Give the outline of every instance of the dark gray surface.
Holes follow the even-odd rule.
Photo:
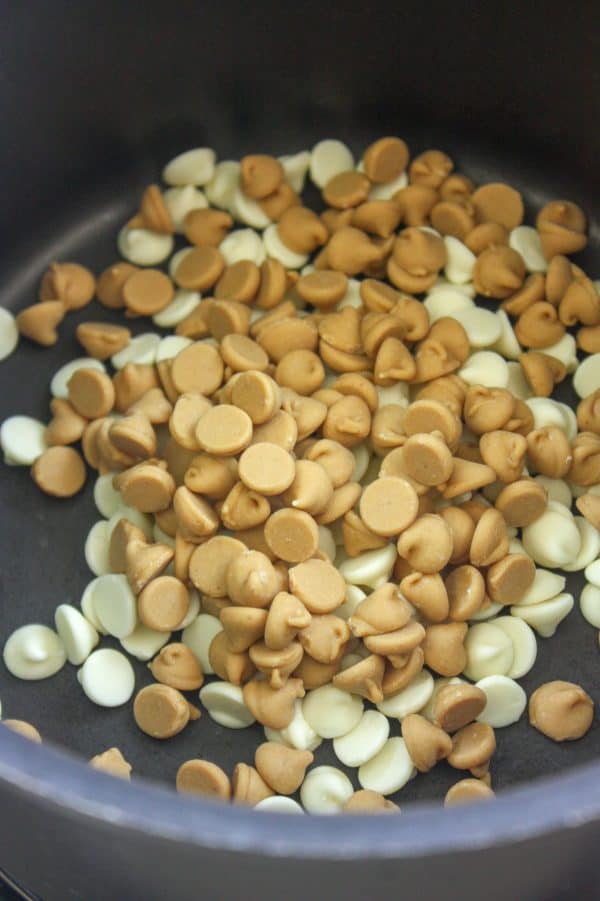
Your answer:
[[[16,309],[33,301],[39,277],[51,259],[80,259],[97,271],[115,258],[113,235],[135,206],[136,197],[169,156],[187,146],[211,143],[222,158],[252,151],[293,152],[324,136],[340,136],[359,150],[380,133],[402,133],[415,150],[437,145],[454,155],[460,168],[479,181],[500,177],[522,188],[532,213],[547,199],[562,195],[580,202],[592,218],[593,249],[581,259],[592,275],[598,275],[598,151],[597,106],[600,69],[594,3],[548,3],[542,9],[460,4],[265,4],[263,9],[230,2],[147,4],[35,2],[6,5],[1,38],[0,110],[5,124],[0,152],[4,211],[0,228],[0,303]],[[400,794],[405,813],[396,820],[290,822],[284,818],[223,809],[152,790],[124,786],[11,736],[0,735],[0,864],[47,899],[143,897],[278,897],[345,897],[346,901],[400,889],[424,898],[597,897],[594,869],[600,804],[599,770],[575,772],[576,765],[598,759],[599,728],[574,745],[553,745],[523,723],[501,731],[493,771],[499,791],[547,773],[570,772],[574,775],[506,796],[492,806],[458,812],[410,808],[414,797],[439,799],[456,776],[444,764],[428,777],[418,777]],[[34,618],[50,623],[57,603],[77,602],[89,577],[83,558],[83,539],[95,517],[89,494],[65,503],[42,498],[26,473],[0,467],[0,629],[3,634]],[[256,727],[241,733],[220,729],[205,716],[172,741],[158,745],[135,730],[129,709],[101,711],[84,699],[69,665],[53,679],[37,684],[18,683],[0,666],[0,690],[5,716],[23,717],[38,725],[46,739],[88,756],[118,742],[140,775],[171,784],[180,761],[201,754],[230,768],[237,759],[249,760],[263,733]],[[47,352],[27,345],[0,367],[0,418],[17,412],[46,417],[48,379],[58,366],[79,352],[72,336],[75,323],[98,312],[92,307],[67,319],[58,348]],[[577,679],[598,699],[597,634],[575,611],[553,640],[540,641],[540,662],[523,683],[528,690],[548,678]],[[138,686],[148,677],[143,665],[137,667]]]

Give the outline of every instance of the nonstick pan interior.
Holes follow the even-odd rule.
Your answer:
[[[133,766],[134,775],[173,785],[178,766],[186,759],[200,756],[221,764],[230,774],[237,761],[252,763],[255,747],[265,739],[260,725],[236,732],[216,725],[207,714],[173,739],[159,743],[138,731],[133,720],[130,703],[115,710],[96,707],[82,694],[73,667],[67,664],[54,678],[36,683],[19,682],[0,664],[0,694],[4,716],[27,719],[38,727],[45,740],[77,752],[87,759],[111,745],[118,745]],[[91,576],[84,561],[83,542],[90,527],[99,517],[92,500],[93,475],[83,494],[66,501],[52,500],[39,492],[25,469],[0,466],[0,494],[3,512],[0,522],[0,634],[2,641],[18,626],[34,620],[52,625],[55,606],[65,602],[77,605]],[[162,145],[132,167],[123,178],[94,191],[82,191],[76,206],[64,211],[50,209],[44,221],[32,227],[30,240],[2,272],[3,304],[16,310],[32,302],[43,268],[53,260],[79,260],[97,273],[116,259],[115,234],[134,209],[142,186],[158,178],[165,150]],[[539,156],[528,156],[515,139],[508,147],[495,147],[442,130],[398,127],[414,152],[438,145],[454,157],[458,169],[478,182],[505,180],[522,191],[528,208],[528,222],[543,203],[563,195],[581,204],[594,224],[598,211],[576,173],[540,166]],[[16,353],[1,365],[0,419],[21,412],[47,420],[49,379],[59,366],[81,353],[73,334],[77,323],[88,319],[120,320],[96,303],[65,318],[58,345],[46,351],[23,341]],[[495,790],[499,791],[597,759],[600,752],[600,728],[597,721],[583,741],[555,744],[530,727],[525,714],[518,724],[497,731],[498,749],[491,764]],[[539,684],[555,678],[580,682],[598,703],[598,632],[583,620],[577,605],[552,639],[538,639],[538,661],[521,683],[529,695]],[[327,135],[320,126],[306,129],[302,140],[275,133],[260,140],[231,141],[215,148],[220,158],[238,158],[249,151],[294,152]],[[425,776],[418,775],[394,798],[405,808],[409,801],[441,799],[458,774],[444,762]],[[348,141],[357,155],[380,131],[347,127],[334,135]],[[600,268],[600,240],[592,227],[590,245],[580,261],[593,278]],[[340,766],[328,741],[315,754],[315,763]],[[153,681],[145,664],[134,661],[137,689]],[[568,577],[568,589],[578,598],[584,579],[578,573]],[[182,143],[168,149],[172,152],[198,142],[192,130]],[[572,405],[577,401],[569,385],[561,398]],[[148,322],[133,320],[133,331],[147,331]],[[357,789],[356,771],[347,771]],[[108,637],[102,646],[120,645]],[[391,734],[400,734],[398,724]]]

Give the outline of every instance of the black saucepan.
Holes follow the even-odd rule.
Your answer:
[[[581,263],[594,276],[600,271],[598,187],[600,59],[595,3],[512,4],[340,2],[263,3],[217,2],[45,2],[4,3],[0,41],[0,106],[2,113],[1,304],[15,310],[32,302],[43,268],[54,259],[78,259],[98,272],[116,258],[114,236],[166,159],[191,146],[212,145],[222,159],[250,152],[295,152],[323,137],[341,137],[359,153],[376,136],[399,133],[415,149],[441,146],[475,181],[506,180],[522,190],[530,215],[549,199],[566,196],[582,205],[591,220],[590,245]],[[263,733],[258,726],[241,733],[218,728],[207,716],[170,742],[157,744],[134,728],[130,709],[100,710],[85,700],[69,665],[47,683],[18,683],[0,665],[0,693],[5,715],[33,721],[48,741],[42,748],[0,730],[0,866],[18,883],[46,901],[124,899],[326,898],[363,899],[399,893],[431,899],[546,899],[600,896],[596,857],[600,826],[600,730],[596,725],[581,743],[555,746],[523,722],[501,731],[493,778],[501,797],[493,804],[443,811],[440,799],[456,777],[444,764],[401,791],[401,816],[359,818],[287,817],[183,799],[159,783],[171,784],[181,761],[202,755],[230,769],[238,759],[250,762]],[[0,466],[0,639],[26,621],[50,622],[59,602],[77,603],[89,577],[83,557],[83,539],[95,518],[90,483],[83,496],[62,503],[40,496],[26,471]],[[69,317],[57,346],[48,351],[26,344],[0,367],[0,419],[17,412],[46,417],[49,378],[59,365],[78,354],[74,326],[91,315],[89,309]],[[575,610],[553,639],[539,641],[539,662],[523,683],[528,692],[551,677],[578,680],[600,701],[597,634]],[[119,744],[141,778],[130,786],[87,768],[82,760],[113,744]],[[135,670],[139,687],[151,679],[142,664]],[[334,762],[331,751],[321,749],[318,762]],[[97,307],[94,318],[111,316]]]

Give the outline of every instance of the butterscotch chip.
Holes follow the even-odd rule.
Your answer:
[[[362,492],[362,486],[356,482],[348,482],[339,488],[335,489],[328,503],[322,512],[316,515],[316,520],[319,525],[328,525],[345,516],[347,512],[355,506]]]
[[[276,689],[281,688],[296,669],[302,659],[304,651],[300,643],[296,641],[292,642],[284,650],[273,650],[268,648],[265,643],[259,641],[252,646],[249,651],[250,659],[258,671],[265,675],[270,686]]]
[[[440,510],[440,514],[446,521],[452,533],[453,543],[453,552],[449,563],[456,564],[466,562],[474,530],[475,524],[467,512],[455,506],[451,506]]]
[[[192,210],[186,214],[183,227],[185,236],[191,244],[199,246],[209,246],[218,247],[234,224],[230,215],[225,211],[209,208]]]
[[[115,400],[115,392],[112,380],[106,373],[93,369],[82,368],[75,371],[68,382],[68,398],[75,411],[89,419],[95,419],[105,416],[112,410]]]
[[[146,539],[144,533],[137,527],[132,524],[129,520],[122,518],[117,523],[112,531],[109,544],[109,557],[110,567],[113,572],[124,573],[126,568],[126,552],[128,544],[133,540],[140,546],[144,546]]]
[[[347,277],[342,272],[324,269],[300,277],[295,286],[295,290],[303,299],[317,307],[329,307],[341,300],[346,294],[348,282]]]
[[[297,429],[297,440],[302,441],[318,429],[324,422],[328,413],[327,405],[315,398],[301,396],[291,389],[283,388],[282,393],[282,409],[294,418]],[[262,433],[267,427],[263,427]],[[260,440],[266,440],[263,436]]]
[[[493,602],[505,605],[518,603],[525,593],[531,586],[535,578],[536,569],[533,560],[525,554],[508,554],[488,568],[486,576],[486,585],[489,596]]]
[[[496,477],[494,470],[487,465],[462,459],[454,456],[453,470],[450,478],[444,487],[442,492],[444,499],[452,499],[467,492],[474,491],[493,483]]]
[[[386,183],[394,180],[405,170],[408,163],[409,155],[408,147],[402,139],[394,137],[384,137],[371,144],[364,153],[363,162],[365,172],[371,181],[377,183]]]
[[[227,571],[230,565],[235,558],[246,551],[244,544],[240,541],[229,536],[219,535],[198,546],[190,558],[189,574],[191,582],[199,591],[212,597],[221,597],[227,595]]]
[[[508,554],[508,537],[504,517],[497,509],[489,508],[481,516],[476,525],[470,549],[470,562],[477,567],[489,566]]]
[[[353,211],[351,208],[344,210],[329,208],[321,212],[321,219],[331,234],[342,228],[349,226],[353,224]]]
[[[65,316],[66,308],[61,300],[49,300],[35,304],[20,311],[15,318],[20,334],[43,346],[52,346],[58,341],[57,327]]]
[[[502,302],[501,308],[510,315],[520,316],[524,311],[537,302],[544,301],[545,297],[545,279],[542,273],[533,273],[525,279],[521,288],[514,293],[507,299]]]
[[[415,520],[418,510],[418,497],[414,489],[406,480],[396,477],[388,476],[377,479],[365,488],[360,498],[360,514],[368,528],[376,534],[390,537],[399,534]]]
[[[559,680],[555,680],[544,684],[534,691],[529,700],[529,717],[531,725],[543,734],[555,741],[570,741],[583,737],[591,727],[594,711],[594,702],[581,686],[575,683]]]
[[[576,485],[587,487],[597,484],[600,480],[600,437],[590,432],[580,432],[573,442],[573,460],[569,474],[570,480]]]
[[[346,171],[333,176],[325,186],[323,190],[323,198],[328,205],[336,209],[344,210],[349,208],[356,207],[367,199],[371,185],[369,178],[361,172],[355,171]]]
[[[465,668],[467,661],[466,652],[464,646],[464,641],[468,631],[467,623],[442,623],[428,626],[423,647],[425,663],[432,670],[442,676],[451,677],[459,675]]]
[[[178,286],[187,290],[198,291],[204,293],[215,284],[222,274],[225,267],[225,261],[220,251],[210,245],[203,245],[192,250],[181,260],[174,274],[174,280]]]
[[[527,449],[527,442],[524,436],[504,430],[495,430],[480,436],[479,448],[483,462],[494,470],[499,479],[506,483],[514,482],[522,475]]]
[[[267,355],[260,345],[250,338],[242,334],[228,334],[222,339],[220,349],[223,360],[234,372],[257,371],[265,371],[269,363]]]
[[[295,474],[295,465],[292,456],[282,448],[274,444],[262,442],[248,447],[241,455],[238,468],[239,477],[248,488],[268,496],[280,494],[292,484]]]
[[[225,299],[245,303],[251,303],[257,293],[260,285],[260,271],[257,265],[249,260],[240,260],[226,268],[216,284],[214,294],[217,299]]]
[[[115,409],[121,413],[126,411],[150,389],[160,385],[154,365],[128,363],[113,376],[113,385],[115,393]]]
[[[66,310],[77,310],[88,304],[93,298],[95,291],[95,279],[91,272],[80,264],[67,262],[68,263],[52,263],[42,278],[39,291],[39,301],[46,301],[61,300]]]
[[[154,684],[142,688],[135,697],[133,708],[134,718],[139,728],[144,732],[154,738],[161,739],[169,738],[179,733],[187,724],[190,718],[190,711],[187,701],[181,693],[170,686],[159,684]]]
[[[496,748],[496,742],[494,730],[487,723],[471,723],[456,732],[453,738],[453,745],[452,750],[447,759],[450,765],[458,769],[472,769],[488,763]]]
[[[145,513],[155,513],[166,510],[171,503],[176,487],[175,482],[171,474],[160,467],[150,463],[141,463],[127,470],[115,479],[115,485],[121,493],[126,504]]]
[[[478,293],[486,297],[501,299],[509,297],[521,287],[525,277],[525,266],[521,256],[510,247],[501,245],[493,245],[481,253],[477,259],[473,271],[473,282]]]
[[[369,265],[381,262],[388,254],[387,250],[382,251],[373,238],[354,226],[347,226],[340,229],[333,234],[326,248],[326,258],[324,268],[338,271],[349,276],[354,276],[366,270]]]
[[[239,762],[234,769],[232,779],[232,799],[237,803],[246,804],[252,806],[256,805],[262,800],[273,795],[273,792],[259,774],[255,768]]]
[[[229,800],[231,793],[231,788],[229,779],[223,770],[214,763],[200,759],[193,759],[185,762],[178,769],[176,777],[176,788],[178,792],[195,795],[208,798],[212,800]]]
[[[40,489],[46,493],[58,497],[70,497],[79,492],[85,483],[86,475],[85,464],[80,454],[75,449],[61,446],[56,446],[48,449],[39,456],[33,465],[31,472],[34,480]]]
[[[224,456],[231,456],[238,453],[248,446],[252,438],[252,421],[246,412],[239,408],[228,404],[222,404],[207,411],[199,420],[196,427],[196,438],[201,448],[209,453]]]
[[[489,248],[494,245],[508,245],[508,232],[503,225],[493,222],[485,222],[475,226],[469,234],[465,236],[464,242],[469,249],[477,256]]]
[[[231,397],[233,404],[243,410],[250,418],[253,424],[258,425],[269,422],[276,415],[281,403],[281,392],[272,378],[262,372],[253,370],[242,373],[236,380],[232,388]]]
[[[262,264],[260,268],[260,285],[255,300],[256,306],[264,310],[271,309],[277,305],[283,298],[288,286],[288,282],[286,270],[278,260],[267,258]]]
[[[216,300],[212,302],[207,314],[207,321],[210,333],[216,340],[221,341],[228,335],[233,334],[245,335],[249,332],[250,316],[250,310],[248,306],[232,300]]]
[[[402,218],[402,211],[398,203],[390,200],[372,200],[360,204],[352,212],[351,219],[343,225],[351,225],[370,234],[383,238],[388,238],[396,229]]]
[[[447,792],[444,801],[445,807],[461,804],[489,800],[495,798],[495,793],[487,784],[480,779],[468,778],[455,783]]]
[[[156,387],[150,389],[146,392],[136,401],[131,406],[127,411],[128,415],[133,414],[141,414],[150,424],[157,425],[167,424],[174,408],[167,398],[161,388]],[[136,418],[136,422],[141,420]]]
[[[362,442],[369,433],[371,424],[371,414],[369,408],[361,398],[349,395],[343,398],[332,405],[327,412],[323,427],[323,437],[337,441],[344,446],[351,448]]]
[[[311,254],[319,247],[325,244],[328,238],[328,230],[315,212],[303,206],[292,206],[285,211],[279,220],[277,227],[278,234],[282,242],[289,248],[299,254]]]
[[[292,350],[300,349],[315,350],[318,343],[318,333],[316,325],[306,318],[292,317],[286,317],[270,322],[257,336],[257,341],[267,353],[273,362],[278,363],[285,354]]]
[[[213,306],[217,302],[210,298],[206,298],[197,305],[188,316],[178,323],[175,329],[175,334],[195,340],[205,337],[210,334],[209,323],[209,314]],[[170,365],[171,360],[163,360],[158,363],[158,369],[166,364]]]
[[[457,238],[462,241],[472,230],[475,224],[473,207],[469,201],[445,200],[436,204],[431,211],[430,215],[432,227],[444,235],[449,235]]]
[[[197,658],[188,646],[181,643],[171,643],[162,648],[158,655],[153,659],[150,667],[152,674],[157,681],[182,691],[198,690],[203,685],[203,674]]]
[[[165,273],[155,269],[146,269],[135,272],[125,282],[122,289],[122,295],[125,305],[129,311],[137,315],[150,316],[154,315],[162,310],[170,303],[174,296],[174,288],[170,278]]]
[[[96,285],[96,294],[100,302],[106,307],[110,309],[119,309],[125,306],[122,291],[123,287],[128,278],[135,273],[139,271],[138,267],[128,262],[118,262],[104,270],[98,278]]]
[[[259,205],[263,211],[272,221],[277,222],[286,210],[293,206],[301,205],[301,199],[286,181],[282,181],[274,191],[266,197],[258,201]]]
[[[265,608],[269,605],[281,587],[280,575],[266,555],[258,550],[247,550],[233,557],[228,566],[226,574],[226,593],[235,604],[253,608]],[[265,623],[263,619],[262,631],[258,638],[262,638]]]
[[[296,462],[294,476],[291,483],[284,492],[283,499],[286,504],[297,509],[304,510],[312,515],[316,516],[324,511],[332,498],[334,489],[328,474],[320,464],[311,460],[301,460]]]
[[[462,325],[456,320],[450,317],[441,317],[434,323],[429,331],[429,339],[439,341],[452,356],[459,360],[461,363],[466,361],[470,353],[470,346],[468,337],[466,332]]]
[[[325,370],[319,356],[310,350],[294,350],[285,355],[278,364],[275,373],[276,380],[280,386],[289,388],[303,395],[311,394],[319,388],[325,379]]]
[[[148,583],[141,592],[138,598],[138,614],[141,622],[149,628],[162,632],[169,632],[175,630],[185,617],[189,607],[189,594],[185,585],[179,580],[171,576],[159,576]]]
[[[386,667],[382,684],[382,691],[385,698],[395,694],[400,691],[412,682],[416,675],[422,671],[424,662],[424,654],[421,647],[417,647],[411,654],[407,662],[402,667],[396,667],[389,663]]]
[[[547,426],[531,431],[527,436],[527,450],[529,459],[532,465],[538,472],[551,478],[562,478],[568,473],[572,463],[573,457],[571,445],[562,428],[555,426]]]
[[[87,420],[76,412],[67,400],[60,398],[53,398],[50,403],[50,409],[53,417],[46,429],[45,440],[48,445],[66,445],[74,443],[82,438],[87,425]]]
[[[503,183],[489,183],[478,188],[471,196],[471,201],[475,209],[478,223],[493,222],[501,225],[509,231],[520,225],[524,217],[524,207],[522,198],[518,191]]]
[[[362,789],[355,792],[346,803],[343,808],[343,813],[358,814],[392,812],[399,812],[399,807],[391,801],[376,791]]]
[[[110,773],[113,776],[129,780],[132,768],[123,756],[118,748],[113,747],[100,754],[96,755],[90,759],[89,764],[92,768]]]
[[[286,795],[293,794],[302,784],[306,770],[313,760],[313,755],[311,751],[289,748],[282,744],[273,742],[268,742],[260,745],[255,752],[255,763],[258,771],[267,784],[279,794]]]
[[[435,149],[430,149],[422,153],[413,159],[409,169],[409,176],[411,183],[424,185],[436,189],[440,187],[452,170],[454,166],[453,161],[442,151]]]
[[[401,726],[402,734],[412,761],[419,772],[427,772],[448,755],[452,748],[452,740],[441,727],[430,722],[424,717],[417,714],[410,714],[402,720]]]
[[[255,427],[253,436],[252,443],[264,442],[276,444],[286,450],[291,452],[294,448],[298,435],[298,426],[294,417],[288,412],[283,410],[279,410],[264,424]]]
[[[114,471],[126,469],[136,463],[135,459],[119,450],[113,443],[110,438],[110,430],[115,420],[111,417],[105,417],[96,421],[100,423],[96,438],[96,442],[99,459],[99,463],[101,471]]]
[[[76,331],[77,339],[88,355],[99,360],[105,360],[125,347],[129,343],[131,336],[129,329],[121,326],[99,322],[86,322],[78,325]]]
[[[175,493],[173,503],[183,537],[189,540],[196,541],[211,537],[216,532],[219,525],[219,518],[211,506],[202,498],[194,494],[184,486],[180,486]]]
[[[569,254],[577,252],[584,248],[588,242],[585,234],[586,224],[585,214],[576,204],[565,200],[557,200],[546,204],[539,213],[536,222],[545,258],[549,260],[557,254]]]
[[[380,475],[401,475],[410,480],[404,466],[403,459],[400,455],[392,455],[391,449],[397,449],[405,443],[406,437],[403,427],[405,408],[397,404],[387,404],[376,412],[373,418],[370,437],[373,448],[378,454],[384,453]]]
[[[405,442],[403,452],[404,465],[409,476],[424,485],[433,486],[441,484],[449,479],[453,468],[452,455],[444,441],[434,435],[425,433],[418,433],[410,436]]]
[[[355,463],[354,456],[350,450],[338,442],[328,439],[320,439],[310,446],[304,454],[305,459],[318,463],[326,472],[334,488],[338,488],[345,484],[349,481],[354,471]]]
[[[177,389],[181,393],[195,391],[207,396],[213,394],[222,383],[224,370],[223,361],[217,349],[208,343],[197,342],[183,349],[173,360],[171,371],[171,376]]]
[[[305,692],[301,680],[297,678],[289,678],[281,688],[275,690],[265,681],[252,680],[243,687],[243,694],[245,703],[255,718],[263,725],[273,729],[283,729],[291,722],[294,712],[296,699],[304,696]]]
[[[536,302],[526,309],[520,316],[515,326],[515,333],[520,343],[526,347],[543,349],[557,343],[565,332],[565,325],[559,320],[557,310],[550,304],[543,302]]]
[[[323,560],[313,559],[299,564],[289,570],[290,590],[305,606],[313,614],[323,614],[330,613],[344,602],[345,594],[345,584],[343,578],[332,564]]]
[[[401,579],[400,586],[403,595],[428,621],[438,623],[447,619],[449,610],[449,602],[447,592],[443,581],[439,573],[426,574],[412,571]]]
[[[281,163],[274,157],[262,154],[244,156],[240,162],[240,175],[242,189],[247,196],[257,200],[265,198],[276,190],[283,179],[284,175]]]
[[[597,529],[600,524],[600,497],[591,493],[587,493],[576,499],[575,504],[580,513]]]
[[[484,691],[476,686],[466,684],[448,684],[441,687],[435,696],[433,711],[435,721],[445,732],[454,733],[475,720],[483,710],[487,702],[487,698]]]
[[[319,536],[317,523],[309,514],[303,511],[286,508],[272,513],[265,525],[265,538],[273,553],[280,559],[290,563],[299,563],[311,557],[317,549]]]
[[[193,458],[186,470],[184,477],[185,486],[191,491],[215,499],[224,498],[235,484],[237,476],[237,464],[234,459],[217,457],[207,454],[202,454]]]
[[[449,602],[449,617],[455,621],[467,621],[480,610],[485,598],[485,583],[481,573],[475,566],[464,564],[453,569],[444,580]],[[461,548],[464,554],[469,547]],[[471,522],[471,536],[474,529]]]
[[[200,393],[189,392],[181,395],[175,404],[169,423],[169,431],[177,443],[188,450],[193,451],[199,450],[200,446],[196,434],[196,429],[200,420],[211,408],[210,401]]]
[[[226,634],[221,630],[213,639],[209,648],[209,663],[219,678],[236,685],[241,685],[254,675],[256,668],[247,652],[239,653],[234,653],[229,644]]]
[[[160,188],[154,184],[147,187],[142,196],[139,212],[127,224],[128,228],[146,228],[153,231],[165,234],[174,234],[175,228],[171,216],[162,196]]]
[[[397,546],[399,555],[408,562],[413,569],[426,574],[439,572],[448,564],[452,551],[452,534],[444,519],[438,515],[426,513],[405,529],[398,540]]]

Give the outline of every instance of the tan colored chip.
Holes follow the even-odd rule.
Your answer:
[[[60,398],[53,398],[50,403],[52,418],[46,429],[45,436],[46,443],[51,446],[72,444],[81,439],[87,426],[87,420],[76,412],[67,400]]]
[[[135,697],[133,708],[134,718],[139,728],[145,733],[153,738],[162,739],[170,738],[182,731],[190,720],[190,708],[184,696],[178,691],[170,686],[159,684],[154,684],[142,688]]]
[[[177,285],[183,289],[197,291],[204,293],[214,285],[220,277],[225,267],[225,262],[220,251],[210,245],[203,245],[192,250],[181,260],[174,274],[174,279]]]
[[[445,807],[468,803],[490,800],[495,798],[495,793],[487,784],[480,779],[468,778],[455,783],[447,792],[444,801]]]
[[[493,222],[501,225],[509,231],[520,225],[524,217],[524,207],[521,195],[507,184],[501,183],[489,183],[478,188],[471,196],[471,201],[475,209],[477,218],[480,223]]]
[[[80,454],[75,449],[61,446],[56,446],[48,449],[41,454],[34,463],[31,471],[33,479],[41,490],[56,497],[71,497],[82,489],[86,478],[86,471],[85,464]]]
[[[394,137],[384,137],[371,144],[364,153],[363,160],[364,169],[370,180],[376,183],[386,183],[394,180],[405,170],[409,159],[409,151],[407,145],[402,139]]]
[[[169,423],[169,429],[172,436],[179,445],[187,450],[194,451],[200,450],[200,445],[196,436],[196,429],[200,419],[212,408],[209,400],[200,393],[190,392],[181,395],[176,402]]]
[[[466,684],[444,684],[435,695],[433,711],[435,722],[448,733],[456,732],[475,720],[483,710],[487,702],[487,698],[484,691],[476,686]]]
[[[252,303],[259,289],[261,278],[260,271],[257,265],[249,260],[241,260],[226,267],[223,273],[215,285],[214,294],[215,298],[230,300],[242,303]]]
[[[171,376],[177,389],[181,393],[195,391],[207,396],[211,395],[222,383],[224,371],[223,362],[218,350],[210,344],[199,341],[183,349],[173,360],[171,371]]]
[[[330,179],[323,189],[323,197],[326,203],[333,208],[343,210],[356,207],[367,200],[371,185],[369,178],[363,173],[354,170],[337,174]]]
[[[87,305],[94,298],[95,288],[95,280],[93,274],[80,264],[68,262],[62,263],[52,263],[42,278],[39,291],[39,299],[43,302],[48,301],[61,300],[66,310],[77,310]]]
[[[594,711],[594,701],[580,685],[562,680],[555,680],[544,684],[534,691],[529,700],[529,716],[531,724],[540,732],[555,741],[569,741],[578,739],[587,733],[592,724]]]
[[[311,557],[317,551],[319,535],[317,523],[309,514],[303,511],[286,508],[273,513],[267,520],[264,532],[267,543],[276,557],[290,563],[299,563]]]
[[[365,488],[360,499],[360,514],[368,528],[376,534],[390,537],[399,534],[415,520],[418,510],[418,497],[414,489],[406,480],[396,477],[388,476],[377,479]]]
[[[257,200],[265,198],[276,190],[283,179],[284,174],[282,164],[274,157],[263,154],[255,154],[243,157],[240,162],[240,176],[242,189],[247,196]]]
[[[245,411],[230,404],[222,404],[207,411],[200,419],[196,427],[196,438],[201,448],[209,453],[224,456],[230,456],[238,453],[248,446],[252,438],[253,422]]]
[[[174,296],[174,287],[169,276],[157,269],[144,269],[134,273],[123,283],[122,294],[125,305],[129,311],[137,315],[152,316],[164,309],[172,300]]]
[[[234,372],[259,371],[264,372],[268,367],[269,363],[268,356],[258,343],[247,336],[242,334],[229,334],[222,338],[220,349],[223,360]]]
[[[41,345],[46,347],[54,345],[58,339],[57,327],[65,316],[66,309],[62,301],[54,300],[37,303],[22,310],[15,317],[20,334]]]
[[[294,481],[295,471],[295,464],[292,456],[282,448],[275,444],[261,442],[250,446],[241,455],[238,468],[239,476],[247,487],[261,494],[269,496],[280,494],[286,490]]]
[[[219,535],[202,544],[194,551],[190,560],[189,571],[190,579],[195,587],[204,594],[214,597],[222,597],[227,595],[227,584],[226,580],[228,568],[235,558],[246,551],[245,545],[240,541],[229,536]]]
[[[327,614],[333,611],[343,603],[345,598],[345,584],[343,578],[332,564],[324,560],[312,559],[293,567],[289,572],[290,590],[305,606],[311,614]]]
[[[138,597],[138,614],[141,622],[149,628],[161,632],[170,632],[176,629],[185,617],[189,607],[189,594],[185,585],[179,580],[171,576],[159,576],[148,583]]]
[[[199,689],[202,685],[204,677],[198,660],[192,651],[187,645],[180,643],[172,643],[163,647],[158,654],[152,661],[150,667],[152,674],[157,681],[182,691],[190,691]]]
[[[130,330],[122,326],[101,322],[85,322],[78,325],[76,331],[77,339],[88,355],[99,360],[105,360],[128,345],[131,337]]]
[[[102,305],[110,309],[120,309],[125,306],[122,291],[124,285],[130,276],[139,271],[138,267],[130,263],[124,261],[120,261],[104,270],[98,278],[96,286],[96,292],[98,299]]]
[[[75,371],[68,382],[68,398],[75,411],[89,419],[96,419],[107,415],[112,410],[115,400],[115,391],[112,380],[106,373],[93,369],[80,368]]]
[[[234,224],[231,216],[226,211],[209,208],[190,210],[186,215],[184,221],[184,234],[190,243],[199,246],[206,245],[216,247],[222,242]]]

